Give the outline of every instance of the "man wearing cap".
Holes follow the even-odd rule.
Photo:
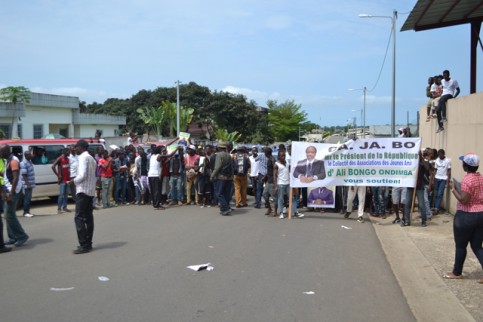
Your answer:
[[[248,185],[247,176],[248,170],[250,166],[250,162],[247,155],[247,151],[246,147],[238,147],[234,156],[234,160],[235,164],[234,173],[235,174],[234,179],[235,194],[236,206],[237,208],[246,207],[248,206],[247,201],[247,183]]]
[[[186,185],[185,183],[186,191],[186,196],[187,200],[186,204],[188,205],[192,204],[191,197],[192,196],[191,191],[194,186],[195,204],[199,203],[197,189],[195,184],[196,178],[195,164],[199,157],[196,153],[196,147],[192,144],[187,147],[186,152],[187,152],[184,158],[184,162],[186,174]]]
[[[231,197],[231,193],[233,185],[233,163],[230,155],[227,151],[228,145],[226,142],[222,142],[218,145],[219,151],[216,155],[214,169],[211,176],[211,180],[215,182],[215,193],[217,197],[217,201],[220,206],[220,214],[224,216],[229,215],[231,210],[229,204]]]
[[[95,196],[96,182],[96,173],[97,167],[95,159],[88,153],[88,143],[84,140],[79,140],[75,146],[75,151],[78,156],[78,170],[76,178],[73,181],[76,186],[75,211],[75,222],[79,244],[78,248],[72,251],[75,254],[81,254],[89,252],[92,250],[92,241],[94,228],[93,207],[93,200]]]

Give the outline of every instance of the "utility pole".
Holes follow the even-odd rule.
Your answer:
[[[179,95],[179,87],[180,81],[178,80],[174,83],[177,84],[177,111],[176,115],[177,127],[177,135],[179,138],[180,132],[180,112]]]

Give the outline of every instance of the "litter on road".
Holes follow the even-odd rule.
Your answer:
[[[73,288],[75,287],[61,288],[57,288],[51,287],[50,290],[53,291],[67,291],[75,289]]]
[[[194,265],[188,266],[186,267],[195,271],[201,271],[203,270],[212,271],[214,268],[211,263],[205,263],[207,264]]]

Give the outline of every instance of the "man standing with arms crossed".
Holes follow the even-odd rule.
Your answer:
[[[88,152],[88,143],[84,140],[79,140],[75,146],[75,150],[78,157],[78,170],[76,178],[73,181],[76,186],[75,209],[75,223],[80,246],[72,252],[75,254],[81,254],[90,252],[92,249],[92,241],[94,228],[93,207],[93,198],[95,197],[96,181],[96,161]]]
[[[24,160],[22,160],[20,164],[21,170],[20,168],[22,178],[21,180],[24,191],[23,210],[23,216],[28,217],[33,217],[34,215],[30,213],[30,208],[32,196],[32,191],[35,186],[35,173],[32,161],[33,157],[30,151],[25,151],[24,156]]]

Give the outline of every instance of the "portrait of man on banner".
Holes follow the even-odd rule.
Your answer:
[[[319,207],[332,208],[335,206],[334,193],[335,189],[334,185],[329,187],[324,187],[308,188],[308,197],[307,206],[310,207],[321,208]]]
[[[293,172],[293,177],[299,179],[301,183],[311,183],[317,180],[321,180],[325,179],[326,175],[324,161],[321,159],[316,159],[317,149],[314,145],[309,145],[305,150],[306,158],[302,160],[298,161]]]

